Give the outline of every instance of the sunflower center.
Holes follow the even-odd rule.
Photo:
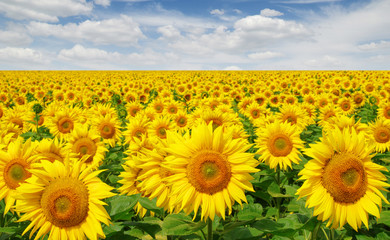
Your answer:
[[[271,154],[276,157],[280,157],[287,156],[291,152],[293,147],[293,143],[292,142],[288,136],[282,133],[278,133],[280,134],[276,134],[269,139],[268,142],[268,148]]]
[[[374,137],[376,141],[376,142],[381,143],[385,143],[389,141],[390,139],[390,129],[387,128],[383,126],[381,126],[377,128],[374,133]]]
[[[45,216],[49,222],[58,227],[64,228],[78,225],[85,220],[88,214],[88,190],[84,184],[80,180],[68,177],[63,178],[59,178],[51,182],[44,191],[40,202]]]
[[[166,131],[165,127],[160,127],[157,132],[158,137],[162,138],[163,139],[167,138],[166,137]]]
[[[179,117],[178,122],[177,120],[177,125],[181,127],[182,127],[186,126],[187,122],[187,119],[184,117]]]
[[[329,160],[324,169],[324,173],[322,179],[322,184],[325,188],[329,192],[336,202],[343,203],[353,203],[360,199],[360,198],[364,196],[367,188],[367,175],[364,169],[363,164],[359,158],[353,154],[344,152],[345,153],[339,153],[335,155]]]
[[[115,134],[115,128],[112,124],[108,123],[104,123],[100,131],[101,136],[105,139],[107,139],[112,138]]]
[[[19,127],[19,129],[22,129],[23,127],[23,123],[22,119],[18,118],[15,118],[11,119],[11,122]]]
[[[189,181],[194,187],[197,191],[202,193],[213,194],[222,190],[227,187],[231,177],[231,168],[225,156],[218,152],[214,151],[207,150],[203,150],[194,156],[191,160],[187,167],[187,172]]]
[[[298,123],[297,122],[297,116],[293,114],[286,114],[283,118],[283,122],[286,121],[289,123],[294,124]]]
[[[5,166],[3,176],[4,176],[4,180],[7,186],[11,189],[15,189],[28,178],[31,177],[31,173],[26,170],[30,166],[25,162],[21,160],[17,159],[11,161]]]
[[[87,137],[83,137],[85,138],[81,138],[76,141],[73,146],[73,150],[74,152],[79,154],[80,156],[81,157],[87,154],[90,155],[86,161],[84,162],[88,163],[92,161],[94,156],[95,156],[97,149],[96,143],[91,139]]]
[[[341,107],[344,111],[348,111],[351,107],[349,103],[348,102],[344,102],[341,106]]]
[[[57,125],[59,132],[64,133],[68,133],[72,131],[73,129],[73,121],[68,117],[63,117],[58,121]]]
[[[259,116],[259,111],[257,110],[253,110],[251,115],[252,115],[253,118],[258,118]]]

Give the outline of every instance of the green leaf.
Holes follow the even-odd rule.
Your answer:
[[[263,232],[258,230],[254,228],[248,227],[239,227],[225,234],[223,234],[223,239],[228,240],[239,240],[259,239],[259,236],[262,235]]]
[[[147,198],[143,197],[142,197],[138,200],[142,207],[143,207],[149,210],[157,213],[161,213],[163,212],[163,208],[160,208],[156,206],[156,199],[151,200]]]
[[[386,210],[388,211],[382,211],[380,215],[380,218],[378,219],[378,223],[382,223],[388,226],[390,226],[390,211]]]
[[[139,229],[147,233],[153,238],[155,238],[156,233],[157,233],[162,230],[161,226],[159,224],[142,221],[143,222],[139,221],[135,222],[126,221],[122,224],[129,226],[134,226]]]
[[[253,204],[245,204],[243,205],[243,209],[238,212],[237,216],[240,221],[245,221],[254,219],[258,218],[262,218],[262,216],[263,208],[261,204],[257,203]]]
[[[164,231],[166,235],[175,235],[180,236],[189,235],[199,230],[204,228],[207,224],[205,222],[201,221],[196,223],[192,222],[192,219],[188,216],[183,213],[178,213],[180,214],[171,214],[164,218],[164,220],[162,224],[163,231]]]
[[[0,233],[13,234],[17,232],[18,228],[16,227],[0,227]]]
[[[276,222],[270,219],[263,219],[256,221],[252,224],[252,228],[253,227],[261,231],[271,233],[276,231],[282,229],[283,225]]]
[[[249,225],[254,222],[253,218],[252,220],[246,221],[230,222],[225,225],[224,226],[223,234],[231,231],[238,227],[245,225]]]
[[[267,191],[272,197],[276,198],[280,198],[293,197],[293,196],[286,194],[284,194],[280,193],[280,188],[278,184],[274,182],[272,182],[269,186],[267,190]]]
[[[359,240],[374,240],[375,238],[363,235],[355,235],[356,239]]]
[[[122,213],[126,213],[131,211],[134,207],[138,201],[140,197],[140,193],[136,195],[129,196],[121,195],[117,195],[108,199],[109,204],[110,208],[109,212],[110,216],[116,219],[115,216],[117,216]]]

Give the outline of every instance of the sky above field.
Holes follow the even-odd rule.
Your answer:
[[[390,70],[390,0],[206,0],[189,1],[184,0],[0,0],[0,69],[9,70],[93,69],[102,70],[233,70],[237,69],[254,70]]]

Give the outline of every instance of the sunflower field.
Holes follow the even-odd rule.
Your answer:
[[[390,71],[0,71],[0,239],[214,239],[327,239],[390,239],[390,180]]]

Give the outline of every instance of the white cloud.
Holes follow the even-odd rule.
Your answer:
[[[39,51],[29,48],[23,48],[8,47],[0,49],[0,61],[3,66],[8,66],[9,68],[24,69],[28,68],[37,67],[42,67],[50,63],[50,61],[44,57],[44,55]]]
[[[214,15],[218,15],[219,16],[224,15],[224,13],[225,13],[223,9],[213,9],[215,10],[211,10],[210,13],[210,14]]]
[[[383,40],[379,42],[372,42],[365,44],[359,45],[358,48],[362,50],[375,50],[387,48],[390,48],[390,41],[385,41]]]
[[[84,0],[18,0],[2,0],[0,3],[0,12],[3,12],[7,17],[18,20],[29,19],[42,21],[55,22],[59,21],[58,17],[64,17],[89,14],[93,8],[93,4]]]
[[[94,0],[94,2],[96,5],[100,5],[104,7],[106,7],[110,6],[110,0]]]
[[[167,63],[171,64],[178,61],[178,57],[173,53],[168,52],[163,54],[154,51],[150,49],[146,49],[140,53],[123,54],[116,52],[110,52],[95,48],[88,48],[78,44],[70,49],[63,49],[59,52],[58,57],[59,60],[79,67],[94,69],[139,69],[156,66],[156,67],[161,68]]]
[[[178,29],[171,25],[168,25],[157,28],[157,32],[158,32],[162,34],[163,38],[172,39],[177,39],[182,36],[181,35],[180,31]]]
[[[250,54],[248,54],[248,56],[250,59],[259,60],[269,59],[283,56],[284,55],[278,52],[267,51],[265,52],[258,52]]]
[[[240,67],[236,66],[229,66],[223,69],[224,70],[230,70],[234,71],[238,70],[242,70]]]
[[[122,15],[118,18],[108,19],[100,21],[94,21],[88,20],[79,24],[69,23],[65,25],[58,25],[39,22],[31,22],[28,26],[30,33],[35,36],[52,36],[74,42],[87,41],[93,42],[94,44],[109,45],[111,44],[121,46],[133,46],[137,44],[139,39],[145,38],[145,37],[139,27],[138,23],[134,22],[130,16]]]
[[[33,40],[31,37],[24,32],[20,31],[13,31],[5,30],[7,31],[0,30],[0,45],[11,46],[24,46],[30,44]]]
[[[263,8],[260,12],[260,15],[266,17],[270,17],[281,16],[284,14],[280,12],[272,9],[266,8],[264,10]]]

